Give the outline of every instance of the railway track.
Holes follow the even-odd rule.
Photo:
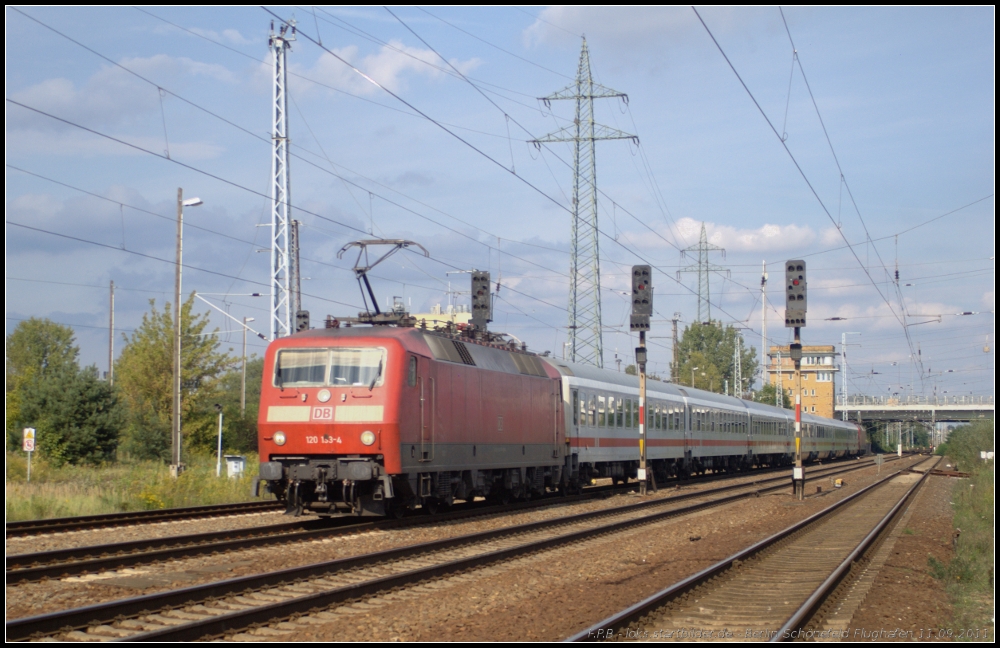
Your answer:
[[[5,523],[5,533],[7,538],[12,538],[33,535],[131,525],[142,523],[172,521],[210,517],[215,517],[281,510],[284,504],[274,501],[265,501],[177,508],[86,516],[29,520]],[[672,481],[667,485],[678,483],[688,484],[730,478],[734,476],[730,472],[691,479]],[[777,470],[787,470],[786,467],[757,469],[755,473],[764,474]]]
[[[717,492],[691,493],[681,497],[648,500],[641,503],[509,527],[275,572],[233,579],[7,622],[7,639],[102,640],[117,638],[133,641],[182,641],[231,635],[264,622],[274,622],[398,588],[408,588],[468,570],[574,542],[625,530],[770,491],[788,488],[787,475],[773,480],[782,482],[766,487],[753,483],[724,488],[741,492],[719,496]],[[823,471],[823,477],[858,468],[854,467]]]
[[[235,515],[280,510],[283,505],[273,501],[252,502],[144,511],[65,518],[57,518],[33,520],[6,523],[5,528],[6,537],[9,538],[46,533],[54,533],[155,522]]]
[[[472,506],[433,517],[417,516],[399,520],[360,521],[356,518],[309,519],[261,527],[160,538],[7,556],[6,579],[7,584],[41,581],[45,579],[100,572],[220,552],[233,551],[327,538],[375,530],[382,530],[465,519],[477,516],[521,511],[552,504],[556,500],[547,499],[508,506]],[[625,489],[596,488],[589,493],[560,499],[560,503],[569,503],[620,492]],[[759,480],[760,474],[755,474],[751,483],[761,485],[786,481],[787,475]],[[809,472],[813,479],[828,476],[830,467],[820,467]],[[737,484],[701,492],[711,494],[745,486]],[[871,466],[871,461],[851,462],[850,470]],[[689,494],[672,500],[679,501],[693,495]]]
[[[803,521],[709,567],[574,635],[569,641],[590,641],[624,639],[688,641],[692,639],[778,641],[808,638],[807,629],[811,618],[850,573],[852,567],[891,529],[892,523],[931,473],[929,468],[920,475],[911,470],[888,476]]]

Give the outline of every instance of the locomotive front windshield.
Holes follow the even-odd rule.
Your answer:
[[[280,388],[289,387],[360,386],[370,387],[382,384],[385,361],[385,349],[377,348],[330,348],[328,349],[284,349],[279,351],[275,364],[274,385]]]

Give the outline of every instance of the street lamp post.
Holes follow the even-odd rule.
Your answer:
[[[218,429],[217,462],[217,477],[221,477],[221,460],[223,425],[223,408],[221,404],[215,404],[214,406],[218,414]]]
[[[694,372],[700,368],[698,367],[693,367],[691,370],[691,387],[694,388]]]
[[[204,203],[198,198],[183,200],[183,189],[179,187],[177,197],[177,229],[176,252],[175,285],[175,303],[173,376],[172,435],[172,454],[171,475],[177,477],[183,470],[183,465],[181,461],[181,376],[182,372],[181,357],[181,320],[182,250],[183,208],[197,206]]]

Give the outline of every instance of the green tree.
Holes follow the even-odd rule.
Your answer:
[[[57,464],[67,463],[103,463],[114,459],[123,420],[123,412],[117,401],[114,391],[108,383],[98,378],[98,369],[93,366],[80,370],[70,366],[63,366],[58,373],[48,371],[44,378],[33,380],[31,389],[24,393],[22,403],[22,416],[25,422],[36,428],[36,442],[39,452]]]
[[[778,406],[777,398],[778,394],[778,389],[776,385],[772,383],[768,383],[754,393],[753,400],[769,405]],[[783,395],[783,400],[782,407],[786,409],[794,409],[794,403],[790,389],[782,389]]]
[[[626,366],[625,373],[629,375],[634,375],[638,376],[638,370],[635,364],[631,364]],[[652,380],[662,381],[662,378],[658,374],[647,372],[647,379]]]
[[[695,376],[695,387],[702,388],[697,374],[705,373],[705,390],[711,386],[713,391],[723,393],[727,380],[731,393],[736,391],[734,380],[734,361],[736,338],[738,331],[733,325],[722,326],[720,322],[715,321],[706,324],[693,323],[686,328],[678,344],[679,368],[677,383],[690,384],[690,369],[696,366],[700,368]],[[758,367],[756,350],[752,347],[742,346],[741,353],[741,374],[744,379],[744,389],[748,382],[747,378],[756,375]]]
[[[223,449],[242,453],[258,451],[257,424],[264,358],[252,357],[247,359],[246,380],[246,407],[245,414],[240,413],[240,401],[242,385],[242,368],[239,360],[232,370],[222,375],[215,385],[215,393],[212,404],[218,403],[223,406],[224,423],[223,440]]]
[[[680,385],[687,385],[699,389],[721,393],[724,387],[724,378],[718,367],[714,365],[708,355],[698,351],[688,354],[687,361],[681,364],[677,380]]]
[[[122,413],[111,387],[99,378],[96,366],[81,370],[78,365],[79,349],[76,345],[72,329],[45,319],[32,318],[21,323],[6,339],[7,408],[6,412],[7,448],[14,449],[20,448],[21,428],[30,426],[36,428],[36,444],[39,453],[58,463],[97,463],[113,459],[122,422]]]
[[[172,307],[168,302],[161,311],[156,308],[155,300],[150,300],[151,311],[143,316],[142,324],[125,340],[126,345],[116,364],[116,385],[129,410],[123,450],[136,457],[165,458],[169,457],[172,408],[174,319]],[[208,314],[194,314],[194,293],[181,307],[181,413],[184,450],[215,448],[215,418],[212,403],[214,381],[233,365],[234,359],[219,349],[215,336],[205,331],[209,322]]]
[[[6,409],[5,424],[8,440],[8,448],[20,446],[20,425],[23,417],[21,412],[23,397],[32,383],[48,376],[59,375],[67,370],[78,371],[79,348],[74,345],[74,333],[72,329],[46,319],[32,318],[21,322],[5,340],[6,366]]]

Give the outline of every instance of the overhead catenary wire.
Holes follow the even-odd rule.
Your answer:
[[[665,239],[657,232],[644,223],[644,221],[643,221],[630,212],[630,211],[619,205],[619,206],[622,210],[624,212],[632,218],[637,222],[644,225],[648,229],[657,236],[662,239],[667,243],[671,245],[676,247],[676,245],[669,241]],[[255,137],[261,140],[262,141],[269,141],[267,140],[261,136],[251,132],[249,130],[239,126],[232,122],[210,111],[205,110],[207,113],[222,120],[228,124],[232,125],[238,128],[244,132],[250,134]],[[346,182],[351,184],[357,186],[356,184],[340,175],[322,168],[307,160],[302,160],[304,161],[308,164],[309,164],[320,170],[325,172],[330,173],[336,177],[340,178],[343,182]],[[406,209],[412,213],[413,213],[419,217],[423,218],[441,226],[442,226],[440,223],[438,223],[432,219],[430,219],[423,215],[415,211],[398,204],[393,201],[389,200],[388,202],[389,202],[404,209]],[[540,267],[544,267],[536,263],[519,257],[515,255],[510,254],[509,252],[503,251],[498,248],[497,249],[498,253],[502,253],[507,255],[521,260],[531,264],[533,265],[537,265]],[[91,51],[105,59],[111,61],[108,58],[98,53],[94,50],[93,49],[83,45],[74,40],[67,37],[70,40],[75,43],[79,44],[83,47]],[[488,156],[485,156],[489,159],[503,168],[506,168],[503,165],[492,158]],[[139,75],[135,75],[153,85],[157,85],[155,83]],[[424,115],[420,115],[426,118],[440,126],[441,126],[441,123],[434,120]],[[455,230],[451,228],[447,228],[447,226],[443,226],[444,227],[460,235],[464,235],[464,234]],[[198,105],[193,102],[190,101],[185,99],[186,102],[196,107],[200,108]],[[475,242],[485,245],[491,249],[493,249],[491,245],[478,241]],[[564,165],[568,165],[568,163],[557,156],[556,156]],[[315,43],[316,41],[310,38],[307,34],[303,34],[305,37]],[[462,142],[468,144],[466,145],[470,145],[465,140],[459,137],[459,138]],[[475,147],[472,147],[476,150],[482,154],[485,155],[484,153]],[[143,12],[155,17],[159,18],[153,14],[151,14],[148,12]],[[601,194],[607,197],[606,193],[602,191],[600,191]],[[326,49],[327,48],[322,48],[327,52],[332,54],[333,53]],[[121,66],[121,64],[116,63],[114,63],[120,67],[123,67],[123,69],[128,69]],[[174,23],[169,23],[181,29],[185,29],[183,28],[178,26],[173,24]],[[57,32],[59,31],[53,29],[53,31],[62,35],[61,32]],[[527,129],[523,129],[530,135],[531,133]],[[558,272],[548,268],[544,268],[553,272]],[[330,220],[332,222],[336,222],[338,221],[333,221],[332,219],[326,218],[326,219],[326,220]],[[752,292],[748,287],[744,286],[748,291]],[[409,106],[408,102],[403,101],[403,103]],[[607,236],[607,234],[603,232],[601,232],[602,235]],[[357,69],[352,67],[352,69],[355,69],[355,71],[360,73]],[[328,159],[330,158],[327,158],[330,164],[334,164]],[[476,229],[482,231],[481,228],[476,227]],[[456,137],[458,137],[458,136],[453,133],[450,133]],[[274,15],[271,11],[267,11],[273,15]],[[41,24],[44,24],[39,22],[36,18],[35,20]],[[216,41],[211,41],[211,39],[208,40],[211,42],[215,42]],[[301,209],[300,209],[297,211],[305,211]],[[528,184],[533,187],[534,186],[529,183]],[[176,95],[174,96],[178,96],[174,93],[170,93]],[[345,225],[342,223],[337,223],[343,225]],[[358,229],[356,228],[351,228],[356,230]],[[721,304],[719,307],[721,311]],[[320,216],[321,218],[325,218],[325,217]],[[168,23],[170,22],[168,21],[164,21]],[[300,29],[299,33],[302,33]],[[199,35],[200,37],[199,33],[194,35]],[[227,49],[233,49],[227,47]],[[234,50],[232,51],[237,51],[238,53],[238,50]],[[364,76],[363,73],[361,73],[363,77]],[[298,158],[301,156],[295,156]],[[564,207],[563,207],[563,209],[568,209]],[[306,213],[312,213],[307,211]],[[465,222],[463,221],[459,221],[463,223]],[[395,96],[393,93],[389,92]],[[548,199],[552,200],[550,197]],[[454,218],[454,217],[449,216],[449,217]],[[184,30],[187,31],[191,31],[189,30]],[[543,191],[543,195],[545,195]],[[441,210],[437,210],[435,211],[439,211]],[[470,238],[472,237],[468,237],[466,238]],[[559,274],[563,274],[565,273],[561,273]],[[488,232],[485,233],[489,234]],[[672,277],[669,278],[673,279]],[[687,289],[686,285],[685,288]],[[133,74],[135,74],[134,71]],[[193,33],[195,32],[190,32]],[[446,215],[448,214],[443,214]],[[362,230],[357,230],[360,231]],[[476,239],[471,239],[474,240]]]
[[[836,228],[837,224],[796,159],[788,147],[787,143],[777,131],[765,112],[736,69],[695,7],[692,6],[692,9],[733,72],[777,138],[824,212]],[[913,352],[913,343],[905,319],[896,313],[891,304],[879,287],[865,265],[860,259],[841,229],[836,229],[869,279],[871,284],[882,299],[887,304],[901,326],[909,347]],[[915,366],[920,364],[915,358]]]
[[[380,89],[423,116],[429,121],[485,158],[498,167],[510,173],[508,169],[500,162],[446,127],[391,90],[379,83],[345,59],[329,49],[320,45],[317,40],[313,38],[299,28],[297,34],[315,44],[373,85]],[[570,209],[521,176],[513,173],[511,175],[567,213],[572,213]],[[611,237],[605,232],[597,230],[604,236],[651,265],[653,264]],[[278,20],[287,23],[285,19],[264,6],[264,10]],[[733,317],[734,321],[743,321],[737,319],[727,312],[728,317]]]
[[[626,240],[626,242],[627,242],[631,244],[632,243]],[[662,263],[661,265],[660,263],[660,267],[663,267]],[[510,276],[515,276],[513,275],[512,275]]]

